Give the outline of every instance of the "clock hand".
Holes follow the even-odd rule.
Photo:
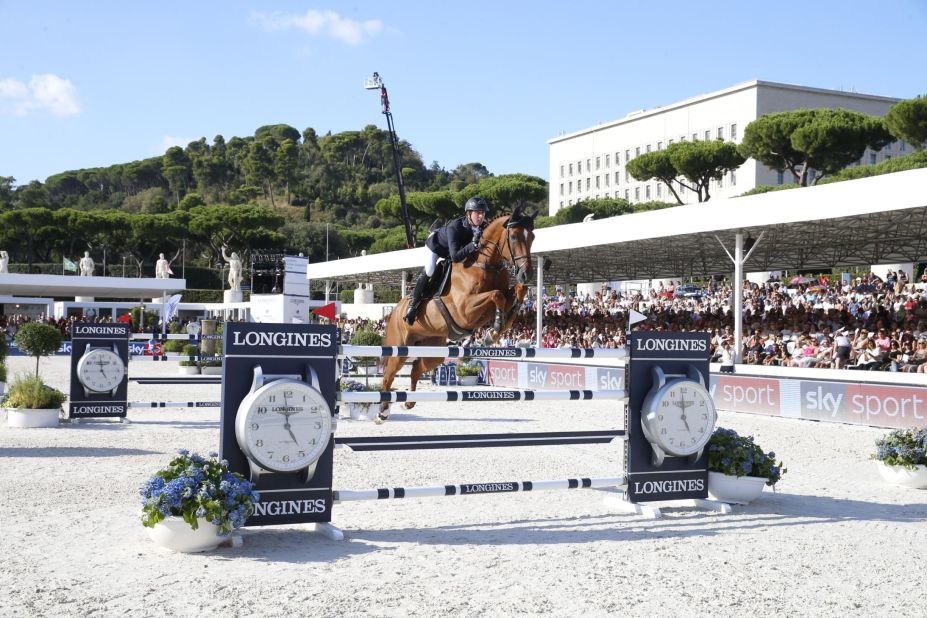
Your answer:
[[[287,431],[288,431],[294,442],[298,445],[298,441],[296,437],[291,428],[291,426],[289,422],[288,423],[288,418],[287,416],[287,420],[284,426]]]

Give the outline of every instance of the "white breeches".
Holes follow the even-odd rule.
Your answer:
[[[429,256],[424,267],[425,272],[429,277],[433,276],[439,256],[436,253],[429,251]]]

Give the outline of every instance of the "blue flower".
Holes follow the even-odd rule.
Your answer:
[[[180,455],[182,456],[186,456],[189,455],[189,450],[185,449],[178,449],[176,452]]]

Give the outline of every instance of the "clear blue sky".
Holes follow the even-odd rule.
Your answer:
[[[66,170],[121,163],[162,154],[166,147],[202,137],[251,135],[260,125],[282,123],[323,133],[360,129],[370,123],[386,128],[376,93],[362,90],[363,79],[378,70],[389,90],[397,132],[420,152],[427,165],[436,160],[447,169],[478,160],[496,174],[521,172],[548,177],[548,138],[621,117],[631,110],[656,107],[753,79],[760,79],[906,98],[925,93],[924,62],[927,58],[927,2],[923,0],[826,0],[786,5],[733,0],[624,2],[503,1],[427,2],[164,1],[155,2],[0,0],[0,176],[15,176],[18,185]]]

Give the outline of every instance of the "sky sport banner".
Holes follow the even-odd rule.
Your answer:
[[[927,425],[927,387],[877,384],[839,381],[805,380],[723,374],[710,374],[709,390],[719,410],[891,428],[921,427]],[[624,370],[619,367],[602,367],[518,361],[481,360],[486,368],[487,383],[496,387],[544,390],[615,390],[624,388]]]

